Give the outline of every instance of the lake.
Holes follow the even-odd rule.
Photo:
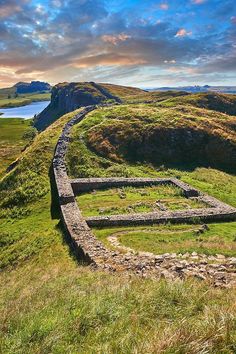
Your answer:
[[[38,114],[44,110],[50,102],[51,101],[42,101],[40,102],[32,102],[31,104],[19,107],[9,108],[0,108],[0,113],[4,113],[0,116],[0,118],[16,118],[14,117],[28,119],[33,118],[35,114]]]

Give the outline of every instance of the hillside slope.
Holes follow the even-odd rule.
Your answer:
[[[95,271],[76,262],[61,224],[56,199],[55,187],[51,172],[51,163],[56,143],[63,126],[75,113],[71,113],[61,118],[38,136],[30,147],[22,154],[18,166],[0,181],[0,211],[1,250],[0,261],[1,268],[0,281],[1,290],[0,301],[0,322],[1,351],[6,354],[15,353],[111,353],[186,353],[206,352],[217,353],[230,353],[235,351],[236,328],[234,319],[236,314],[235,304],[236,294],[234,289],[214,289],[205,282],[194,280],[167,283],[164,279],[159,282],[128,276],[124,274],[112,274]],[[68,157],[68,166],[71,174],[98,175],[145,176],[180,175],[183,180],[189,181],[203,190],[212,191],[224,201],[235,203],[235,176],[209,169],[200,168],[193,172],[177,170],[157,171],[157,168],[145,163],[130,163],[120,153],[116,156],[108,155],[109,151],[99,152],[88,147],[88,139],[95,137],[94,130],[104,121],[106,126],[111,118],[113,124],[121,123],[124,116],[123,133],[127,137],[126,125],[131,117],[128,130],[140,122],[142,117],[145,124],[153,124],[153,117],[149,118],[153,107],[138,106],[130,110],[125,106],[112,109],[104,108],[89,115],[84,121],[74,128],[71,147]]]
[[[159,91],[150,92],[136,88],[109,84],[89,82],[81,82],[79,83],[61,83],[52,88],[52,93],[51,102],[45,110],[36,117],[34,124],[38,130],[43,130],[62,115],[70,112],[78,108],[89,105],[105,103],[121,103],[121,102],[130,104],[139,103],[160,103],[160,106],[165,107],[176,107],[180,105],[202,108],[232,115],[236,115],[236,97],[233,95],[220,94],[214,93],[200,93],[192,94],[182,91],[173,91],[157,92]]]
[[[100,156],[108,158],[117,163],[123,163],[127,161],[132,164],[135,163],[151,163],[157,166],[163,165],[167,166],[185,168],[192,168],[200,166],[219,168],[229,171],[235,171],[236,161],[236,137],[235,132],[236,118],[234,117],[208,110],[185,106],[180,106],[168,108],[161,107],[157,104],[149,105],[123,105],[112,108],[105,108],[93,114],[89,124],[89,128],[83,134],[83,138],[86,143],[87,147],[94,151]],[[76,159],[72,159],[71,168],[76,172]]]
[[[35,127],[40,130],[43,130],[62,115],[84,106],[105,103],[122,103],[158,102],[175,97],[184,96],[188,94],[184,92],[148,92],[138,88],[91,82],[81,82],[79,83],[65,83],[57,84],[52,90],[51,102],[47,108],[37,116],[34,123]]]
[[[163,102],[163,106],[169,107],[179,105],[177,104],[185,105],[185,104],[200,108],[203,108],[213,110],[231,115],[236,115],[236,95],[225,94],[221,94],[210,92],[212,93],[202,93],[190,94],[184,97],[178,98],[180,97],[172,98],[164,103]]]
[[[73,111],[78,108],[85,106],[104,103],[109,102],[121,102],[121,98],[116,94],[117,90],[110,90],[110,86],[115,87],[115,85],[108,86],[91,82],[86,82],[82,83],[62,83],[57,85],[52,89],[52,93],[51,102],[47,108],[35,119],[35,127],[40,130],[43,130],[59,117],[64,114]],[[133,92],[132,87],[127,91]],[[139,89],[134,89],[135,91]]]

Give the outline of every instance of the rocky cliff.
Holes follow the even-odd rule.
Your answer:
[[[37,129],[42,130],[48,126],[60,116],[64,114],[75,110],[81,107],[91,105],[103,103],[108,102],[121,102],[120,98],[112,93],[107,89],[100,84],[92,82],[86,82],[82,83],[61,83],[57,85],[52,88],[52,92],[51,101],[48,107],[41,113],[36,117],[34,124]]]

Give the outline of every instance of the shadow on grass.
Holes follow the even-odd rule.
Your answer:
[[[60,211],[59,199],[57,189],[54,175],[53,170],[53,165],[51,164],[49,171],[50,184],[51,190],[51,204],[50,208],[51,216],[52,219],[60,219],[61,216]]]
[[[82,248],[80,248],[76,242],[72,240],[62,221],[63,220],[60,220],[56,227],[59,231],[61,233],[62,237],[63,244],[67,246],[68,248],[70,257],[79,265],[87,266],[93,263],[89,257],[83,252]]]

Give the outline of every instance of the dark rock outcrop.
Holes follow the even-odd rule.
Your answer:
[[[100,84],[97,84],[93,82],[85,82],[83,83],[62,83],[57,85],[52,88],[52,92],[51,101],[48,107],[45,108],[44,111],[39,114],[35,120],[34,125],[39,130],[43,130],[59,117],[64,114],[71,112],[81,107],[99,104],[107,102],[112,101],[120,103],[121,102],[120,98],[116,96],[111,93]]]

